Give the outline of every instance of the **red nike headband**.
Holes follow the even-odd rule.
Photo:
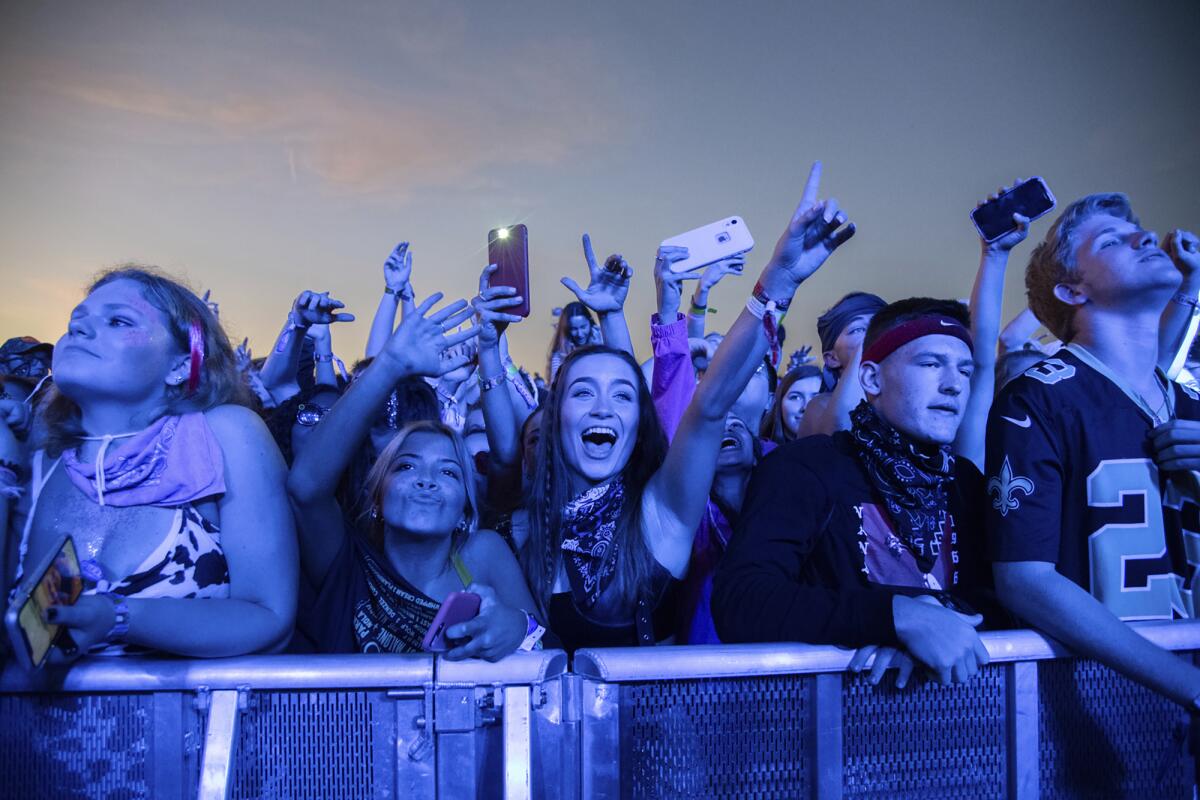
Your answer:
[[[884,332],[863,352],[862,361],[880,362],[904,345],[916,339],[929,335],[950,335],[964,342],[973,354],[973,342],[969,331],[957,320],[940,314],[920,317],[903,322]]]

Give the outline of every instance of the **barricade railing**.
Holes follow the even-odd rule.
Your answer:
[[[122,658],[85,660],[65,672],[29,676],[10,666],[0,678],[0,797],[290,798],[430,798],[819,797],[1191,797],[1194,771],[1185,741],[1187,716],[1173,704],[1094,663],[1073,659],[1057,644],[1028,630],[982,633],[993,662],[965,686],[941,687],[918,679],[904,691],[845,672],[852,653],[843,649],[803,645],[736,645],[580,650],[569,673],[562,651],[515,655],[498,662],[450,662],[429,655],[265,656],[203,660]],[[1200,622],[1137,624],[1140,633],[1163,648],[1200,652]]]
[[[496,664],[475,661],[454,663],[426,655],[286,655],[197,660],[122,658],[90,659],[62,673],[27,675],[10,665],[0,679],[0,797],[141,797],[166,800],[233,798],[423,798],[448,797],[558,798],[562,755],[561,688],[567,657],[560,651],[513,655]],[[571,773],[576,760],[573,739],[566,737]],[[548,788],[540,782],[546,773],[556,777]],[[555,763],[547,763],[538,750],[550,753]]]
[[[865,676],[846,672],[852,651],[808,645],[731,645],[658,648],[651,654],[637,648],[581,650],[575,654],[571,679],[580,682],[582,797],[587,798],[660,797],[753,798],[928,798],[1192,797],[1194,770],[1186,745],[1187,715],[1173,703],[1095,663],[1071,658],[1063,646],[1034,632],[1021,630],[981,633],[992,662],[966,685],[945,687],[922,681],[898,691],[889,677],[874,687]],[[1200,621],[1135,624],[1139,633],[1160,646],[1175,651],[1200,651]]]

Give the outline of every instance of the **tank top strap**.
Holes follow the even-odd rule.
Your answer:
[[[457,550],[451,554],[451,561],[464,587],[469,587],[473,581],[473,576],[461,556],[459,551]]]
[[[19,586],[24,574],[23,570],[33,523],[39,499],[44,487],[61,461],[61,457],[53,462],[48,469],[43,470],[43,465],[45,458],[45,451],[40,449],[35,451],[31,459],[30,502],[23,528],[18,553],[18,561],[16,575],[13,584],[14,589]]]

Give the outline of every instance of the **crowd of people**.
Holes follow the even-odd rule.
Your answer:
[[[414,267],[408,242],[400,243],[384,262],[381,293],[364,355],[347,367],[331,346],[339,323],[354,319],[329,292],[300,291],[265,359],[229,342],[214,303],[152,267],[128,266],[106,272],[89,287],[55,345],[17,336],[0,347],[0,566],[9,595],[65,533],[76,542],[85,589],[74,604],[50,607],[46,619],[65,628],[50,660],[153,651],[196,657],[279,652],[420,652],[445,600],[460,591],[478,597],[478,613],[446,628],[447,658],[497,658],[528,649],[775,641],[832,644],[856,650],[850,667],[904,685],[917,675],[946,684],[969,682],[989,660],[977,631],[1030,625],[1191,708],[1200,703],[1200,670],[1139,636],[1122,621],[1194,617],[1192,582],[1200,551],[1200,395],[1183,358],[1200,316],[1200,241],[1178,229],[1160,243],[1120,194],[1092,194],[1066,206],[1027,258],[1028,309],[1002,329],[1002,292],[1010,254],[1029,234],[1030,220],[1015,214],[1011,232],[985,242],[970,302],[924,297],[883,299],[865,287],[842,298],[815,322],[820,356],[798,349],[784,363],[785,317],[796,293],[856,232],[836,200],[819,198],[820,165],[815,163],[797,206],[730,329],[706,331],[708,294],[718,282],[747,268],[740,256],[685,273],[671,269],[689,252],[665,246],[656,253],[649,361],[636,357],[624,309],[635,271],[620,254],[600,261],[583,235],[587,284],[562,279],[575,298],[562,307],[545,365],[515,365],[505,335],[523,298],[484,267],[475,297],[447,302]],[[788,317],[786,329],[803,330],[812,322]]]

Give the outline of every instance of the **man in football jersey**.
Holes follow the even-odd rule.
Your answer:
[[[1123,194],[1099,194],[1082,198],[1066,208],[1033,253],[1025,275],[1030,309],[1066,346],[1009,383],[993,406],[988,420],[986,521],[999,597],[1013,612],[1087,657],[1094,658],[1184,705],[1194,705],[1200,690],[1200,671],[1184,660],[1151,644],[1120,621],[1195,617],[1193,580],[1200,555],[1200,530],[1194,470],[1200,466],[1200,397],[1167,380],[1158,364],[1160,323],[1179,315],[1170,303],[1194,310],[1200,251],[1195,235],[1174,231],[1164,252],[1155,234],[1143,229]]]
[[[971,592],[988,576],[981,551],[983,476],[969,460],[955,458],[950,451],[968,400],[974,362],[967,309],[959,302],[912,298],[888,305],[876,313],[865,333],[859,372],[842,380],[859,379],[866,398],[851,414],[850,430],[789,441],[764,458],[750,480],[736,532],[717,570],[712,601],[713,617],[722,642],[801,641],[859,648],[850,668],[863,669],[874,655],[870,678],[876,683],[888,667],[898,667],[897,686],[903,686],[917,661],[944,684],[968,681],[989,658],[974,628],[982,622]]]

